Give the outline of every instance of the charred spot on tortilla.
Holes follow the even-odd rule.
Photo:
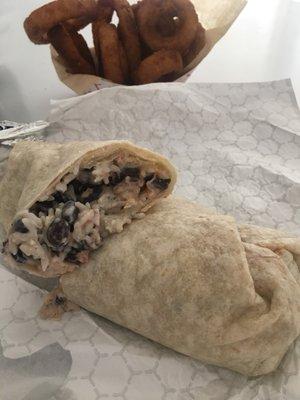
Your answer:
[[[12,224],[6,251],[11,254],[16,263],[26,264],[39,274],[50,276],[58,276],[68,269],[71,263],[75,267],[87,263],[90,252],[102,246],[104,240],[112,234],[121,232],[126,224],[130,224],[137,215],[143,215],[143,208],[160,196],[164,196],[163,192],[167,189],[171,181],[167,167],[160,166],[154,162],[136,158],[129,153],[120,152],[100,161],[91,162],[87,165],[76,164],[61,177],[52,189],[38,198],[36,202]],[[21,247],[22,251],[17,251]]]
[[[28,229],[24,224],[22,220],[23,219],[18,219],[18,220],[14,222],[13,227],[13,228],[15,232],[24,233],[28,233],[29,231]]]

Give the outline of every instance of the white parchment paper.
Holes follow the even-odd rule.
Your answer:
[[[169,157],[177,167],[179,174],[177,193],[223,212],[233,214],[238,220],[286,229],[300,234],[300,115],[289,80],[256,84],[155,84],[136,88],[120,87],[105,89],[76,98],[53,103],[47,140],[127,139],[160,152]],[[140,400],[300,400],[300,340],[294,344],[275,373],[260,378],[250,379],[224,369],[205,365],[195,360],[178,354],[100,318],[84,312],[64,316],[62,322],[40,321],[36,314],[42,300],[42,290],[5,270],[0,268],[0,342],[3,350],[0,354],[0,400],[34,399],[69,400],[97,400],[101,399]]]

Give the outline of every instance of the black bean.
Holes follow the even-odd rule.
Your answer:
[[[76,249],[72,249],[67,255],[66,254],[65,261],[75,264],[79,265],[80,264],[81,264],[79,260],[78,261],[77,256],[79,252],[80,251],[76,251]]]
[[[128,166],[122,169],[121,172],[120,176],[124,179],[125,177],[129,176],[130,178],[139,179],[140,175],[140,168],[136,167]]]
[[[76,196],[81,196],[82,193],[86,191],[89,187],[89,185],[85,183],[80,182],[78,179],[74,179],[69,185],[72,185],[74,189],[74,194],[75,192]]]
[[[55,304],[58,305],[62,305],[65,301],[65,299],[64,298],[60,296],[56,296],[55,299]]]
[[[78,243],[76,248],[72,247],[68,254],[66,255],[65,260],[76,264],[80,264],[80,262],[77,258],[78,253],[79,253],[84,250],[88,250],[89,248],[88,244],[84,240]]]
[[[56,218],[50,225],[48,228],[47,233],[47,238],[50,244],[54,247],[60,247],[65,245],[67,241],[68,237],[70,233],[70,229],[69,225],[66,221],[62,219]]]
[[[69,196],[65,193],[58,191],[56,192],[52,195],[54,198],[54,200],[58,203],[65,203],[69,201],[70,200],[71,200]]]
[[[13,225],[13,230],[16,232],[24,233],[28,233],[29,231],[28,229],[24,224],[22,220],[23,219],[18,219],[20,220],[15,221]]]
[[[113,187],[117,185],[122,182],[122,180],[125,178],[120,176],[117,172],[113,172],[109,177],[108,179],[109,181],[109,186],[112,186]]]
[[[145,183],[153,179],[155,175],[154,173],[151,173],[149,174],[144,177],[144,181]]]
[[[23,264],[27,262],[27,257],[19,248],[16,254],[12,254],[12,256],[15,260],[18,263]]]
[[[167,179],[161,178],[156,177],[151,183],[152,183],[152,185],[161,190],[166,190],[168,187],[171,181],[171,179],[165,178]]]
[[[37,216],[38,216],[40,212],[44,213],[44,214],[48,215],[49,209],[54,207],[54,202],[52,201],[45,201],[41,202],[36,202],[29,210],[29,211]]]
[[[66,255],[65,260],[65,261],[77,264],[81,264],[80,263],[77,258],[77,255],[79,251],[77,251],[77,249],[72,248],[68,254]]]
[[[85,240],[82,241],[77,244],[77,251],[80,251],[89,249],[89,245],[87,244]]]
[[[78,217],[79,213],[79,209],[75,206],[75,202],[73,201],[68,201],[64,206],[62,210],[62,215],[61,213],[62,218],[68,222],[69,223],[71,232],[73,231],[74,225]]]
[[[91,183],[93,182],[93,178],[92,171],[91,169],[83,169],[79,171],[78,180],[83,183]]]
[[[151,181],[154,178],[155,174],[153,173],[151,173],[149,174],[144,177],[144,182],[142,188],[141,186],[141,190],[142,192],[146,190],[147,188],[147,182]]]
[[[89,202],[90,203],[96,200],[98,200],[101,195],[103,191],[103,185],[101,184],[97,185],[96,185],[91,188],[92,189],[92,193],[86,197],[81,197],[81,202],[85,204],[85,203]]]

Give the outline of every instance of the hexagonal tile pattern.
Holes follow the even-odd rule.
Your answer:
[[[21,294],[17,301],[12,308],[12,310],[16,318],[23,319],[29,318],[30,317],[34,317],[37,315],[39,308],[38,303],[39,305],[40,297],[37,291],[33,291],[35,292],[23,293]]]
[[[5,351],[4,356],[8,358],[16,359],[19,358],[26,356],[27,356],[31,353],[30,352],[27,347],[23,345],[24,346],[20,345],[22,346],[18,346],[8,347]]]
[[[166,353],[160,360],[159,365],[157,371],[162,381],[166,387],[174,389],[183,389],[189,386],[193,375],[195,371],[190,359],[186,357],[178,355],[177,358],[171,357]]]
[[[72,399],[97,400],[98,396],[96,391],[89,379],[75,379],[77,380],[72,380],[66,383],[63,388],[60,392],[58,396],[58,400],[61,399],[61,400],[68,399]]]
[[[68,342],[62,330],[56,330],[52,329],[54,330],[44,331],[40,331],[34,336],[32,338],[27,344],[27,346],[30,350],[32,352],[39,350],[46,346],[56,342],[67,349],[68,349],[67,344]]]
[[[17,298],[15,297],[16,289],[16,284],[14,280],[11,280],[3,283],[3,288],[0,293],[0,300],[1,308],[3,308],[3,309],[12,307],[17,301]]]
[[[13,313],[8,309],[1,309],[0,312],[0,330],[1,330],[7,326],[14,318]],[[17,294],[16,290],[15,292],[12,292],[16,295]]]
[[[99,354],[107,355],[111,355],[122,350],[124,345],[123,343],[115,339],[114,337],[99,329],[100,330],[97,330],[93,336],[90,340],[90,341],[94,346],[97,350]]]
[[[124,347],[123,356],[125,359],[127,364],[133,372],[138,372],[152,370],[156,367],[157,363],[157,357],[159,352],[149,341],[143,340],[134,340]]]
[[[195,397],[191,394],[188,392],[184,391],[171,391],[167,393],[165,397],[165,400],[194,400]]]
[[[73,341],[86,340],[91,338],[95,332],[95,326],[87,318],[83,323],[81,315],[77,313],[74,313],[71,318],[69,322],[65,325],[64,332],[66,336],[69,341]]]
[[[153,374],[142,374],[133,376],[128,387],[126,391],[126,398],[133,400],[140,400],[142,397],[144,400],[161,399],[164,393],[164,389],[159,379]]]
[[[2,334],[3,338],[8,344],[15,345],[25,344],[29,342],[38,332],[37,323],[33,320],[25,321],[15,320],[10,322],[7,327],[3,329]]]
[[[68,343],[65,347],[65,349],[70,350],[72,355],[72,365],[70,373],[68,378],[75,378],[75,379],[88,377],[96,364],[99,357],[97,351],[97,349],[92,347],[88,341],[82,341],[79,347],[75,342]]]
[[[130,377],[130,373],[125,362],[122,357],[117,355],[114,355],[109,358],[100,358],[97,363],[94,370],[93,374],[91,376],[92,381],[95,385],[99,392],[104,394],[111,395],[115,395],[123,393],[127,386]]]
[[[179,84],[149,85],[136,93],[135,88],[117,87],[109,90],[96,92],[83,97],[57,102],[51,118],[55,122],[49,130],[48,140],[126,139],[164,154],[172,160],[180,174],[176,193],[198,201],[221,212],[231,214],[241,221],[300,232],[300,114],[295,102],[289,80],[258,84]],[[42,321],[36,315],[45,293],[0,267],[0,369],[3,361],[13,367],[14,383],[18,385],[21,395],[13,398],[1,387],[1,400],[17,400],[24,397],[57,400],[240,400],[281,400],[284,392],[287,400],[296,398],[300,391],[300,373],[298,369],[300,353],[300,341],[296,342],[279,370],[270,376],[251,380],[222,368],[212,367],[180,355],[109,322],[81,311],[72,315],[64,315],[61,321]],[[8,388],[12,374],[5,378]]]

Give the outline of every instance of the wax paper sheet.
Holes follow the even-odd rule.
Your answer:
[[[289,230],[300,234],[300,115],[289,80],[258,84],[157,84],[135,88],[121,87],[105,89],[72,99],[52,103],[51,127],[47,131],[47,140],[128,139],[162,153],[170,158],[178,169],[179,175],[177,193],[223,212],[232,214],[239,220]],[[65,315],[61,322],[42,321],[36,316],[44,291],[3,268],[0,272],[0,400],[97,400],[101,399],[140,400],[300,400],[300,340],[293,345],[276,372],[264,377],[250,379],[225,369],[209,366],[165,348],[125,329],[84,311]],[[38,279],[25,278],[38,286],[45,285]]]

